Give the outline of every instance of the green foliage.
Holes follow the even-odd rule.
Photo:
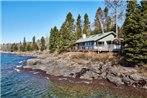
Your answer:
[[[87,35],[88,37],[91,33],[90,28],[90,24],[87,12],[84,16],[84,24],[83,33]]]
[[[21,42],[20,41],[19,50],[22,51],[23,51],[23,46]]]
[[[72,14],[69,12],[66,17],[66,19],[62,26],[61,27],[60,32],[58,38],[59,36],[58,41],[58,46],[57,51],[59,52],[66,51],[68,48],[69,50],[75,41],[76,39],[76,34],[73,32],[75,32],[75,28],[74,21]]]
[[[35,36],[33,36],[32,41],[32,50],[38,50],[39,49],[35,40]]]
[[[136,1],[128,1],[127,9],[126,18],[124,25],[124,44],[123,49],[125,54],[124,59],[126,63],[126,65],[131,66],[143,64],[144,60],[147,60],[146,51],[145,53],[146,49],[145,47],[144,49],[144,43],[143,32],[142,34],[143,30],[143,27],[141,22],[143,21],[142,17],[140,13],[141,13],[141,9],[139,5],[137,5]]]
[[[45,40],[43,36],[41,38],[41,46],[40,50],[42,51],[46,49],[45,42]]]
[[[110,16],[108,16],[108,11],[109,11],[107,7],[105,7],[103,11],[101,8],[102,7],[99,7],[96,12],[94,23],[94,29],[93,33],[96,34],[102,33],[103,31],[107,32],[111,31],[112,25],[112,20]]]
[[[77,35],[76,33],[76,38],[77,40],[82,37],[82,30],[81,17],[82,16],[78,15],[76,25],[76,31]]]
[[[75,34],[75,29],[74,20],[72,14],[69,12],[67,15],[65,20],[61,27],[60,31],[58,31],[57,27],[52,28],[50,31],[50,41],[49,39],[50,43],[49,48],[51,52],[55,52],[56,51],[60,53],[60,52],[67,51],[67,50],[72,48],[73,43],[78,39],[76,38],[81,36],[81,25],[80,14],[78,17],[77,21],[77,25],[78,25],[76,29],[77,29],[77,31]]]
[[[17,43],[16,45],[15,43],[11,45],[11,52],[18,51],[18,48]]]
[[[143,57],[142,61],[145,63],[147,63],[147,2],[143,0],[141,1],[141,5],[142,9],[141,7],[142,15],[142,17],[141,24],[143,28],[142,35],[143,33],[143,45],[141,49],[142,51],[142,59]]]
[[[50,36],[49,43],[50,41],[49,48],[51,52],[53,52],[57,49],[57,45],[58,41],[57,43],[58,39],[58,30],[56,26],[50,30]]]
[[[27,45],[27,51],[32,51],[32,48],[29,42]]]

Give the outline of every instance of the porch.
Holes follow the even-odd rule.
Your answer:
[[[101,45],[87,46],[82,45],[84,46],[80,46],[76,49],[74,50],[76,51],[83,52],[81,51],[85,52],[88,51],[99,52],[97,51],[101,52],[105,51],[103,52],[110,51],[120,51],[121,49],[121,45],[118,45],[112,44],[110,45]]]

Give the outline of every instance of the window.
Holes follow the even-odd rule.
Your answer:
[[[110,45],[111,43],[111,41],[107,41],[107,44]]]
[[[104,42],[97,42],[98,45],[104,45]]]

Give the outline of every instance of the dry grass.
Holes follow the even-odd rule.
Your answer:
[[[136,67],[136,68],[138,72],[144,74],[142,75],[147,76],[147,63],[146,65],[138,67]]]
[[[86,53],[80,52],[69,52],[65,54],[69,56],[73,59],[80,59],[93,60],[93,61],[98,60],[111,60],[109,59],[113,60],[111,59],[117,59],[118,57],[116,54],[112,53],[99,53],[99,54],[92,52],[84,52]]]

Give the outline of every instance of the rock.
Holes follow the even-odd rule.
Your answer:
[[[99,75],[97,73],[90,71],[88,71],[79,78],[83,79],[87,79],[90,80],[97,79]]]
[[[34,65],[41,64],[41,60],[39,59],[31,59],[27,60],[26,64],[29,65]]]
[[[86,68],[82,68],[80,72],[77,72],[75,78],[79,78],[88,71],[90,70]]]
[[[143,79],[143,76],[139,74],[136,73],[134,74],[129,75],[129,78],[135,81],[138,81]]]
[[[104,72],[100,75],[103,79],[107,79],[106,78],[107,73],[105,72]]]
[[[107,80],[111,82],[117,86],[124,84],[125,83],[121,81],[123,80],[119,77],[118,77],[111,75],[107,75]]]
[[[113,67],[109,67],[108,71],[109,69],[109,73],[114,74],[112,75],[116,76],[120,77],[121,76],[120,69],[121,68],[115,66]]]
[[[145,80],[139,80],[138,83],[141,87],[145,86],[147,83]]]
[[[122,80],[124,83],[125,84],[129,86],[133,84],[134,81],[129,78],[128,76],[124,76],[122,79]]]

